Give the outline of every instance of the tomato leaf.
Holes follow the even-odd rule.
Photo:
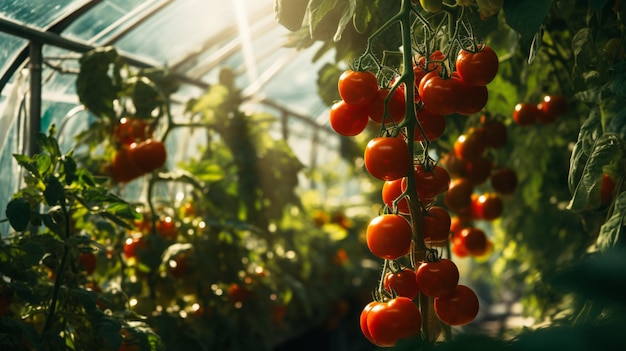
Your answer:
[[[86,108],[98,117],[105,117],[114,118],[115,114],[113,103],[121,89],[109,74],[111,67],[118,59],[118,55],[116,51],[113,47],[104,47],[95,49],[83,55],[79,61],[81,68],[76,80],[76,88],[79,100]]]
[[[349,0],[347,8],[344,11],[342,15],[338,25],[337,30],[333,38],[333,41],[336,42],[340,41],[342,34],[345,29],[347,24],[351,22],[354,16],[356,7],[356,0]]]
[[[624,223],[626,210],[626,192],[623,192],[616,198],[612,216],[601,226],[597,241],[598,248],[603,251],[620,246],[624,246],[625,242],[623,236]]]
[[[274,6],[275,18],[277,22],[286,28],[291,31],[295,31],[301,28],[305,15],[309,1],[310,0],[274,0]]]
[[[372,21],[373,17],[372,11],[370,7],[366,1],[362,0],[357,0],[356,5],[356,11],[353,20],[353,24],[357,32],[363,35],[366,31],[370,22]]]
[[[582,175],[573,193],[572,198],[567,209],[577,212],[584,211],[590,207],[594,208],[599,205],[600,198],[599,196],[603,167],[616,161],[623,157],[623,146],[621,140],[614,134],[603,134],[596,142],[583,170]]]
[[[72,157],[66,155],[63,160],[64,180],[66,185],[71,185],[77,178],[77,165],[75,161]]]
[[[26,155],[18,154],[13,154],[14,159],[16,160],[18,164],[33,175],[35,176],[39,176],[39,170],[36,161],[30,157]]]
[[[568,186],[571,193],[573,193],[583,171],[585,162],[586,162],[590,153],[594,143],[602,132],[602,129],[600,115],[598,109],[592,109],[588,118],[581,127],[579,133],[578,140],[573,149],[570,161],[570,168],[568,178]]]
[[[540,27],[548,13],[553,0],[519,0],[517,1],[504,1],[503,8],[505,18],[508,25],[517,32],[521,34],[523,38],[531,38],[539,31]]]
[[[588,4],[590,9],[594,11],[602,11],[602,10],[608,1],[609,0],[588,0]]]
[[[23,198],[13,198],[8,204],[5,212],[11,226],[15,230],[19,232],[26,230],[30,221],[30,206],[27,200]]]
[[[307,6],[307,10],[309,14],[309,28],[311,37],[315,37],[314,33],[324,18],[337,6],[338,0],[311,0]]]
[[[45,199],[48,205],[52,206],[58,204],[65,196],[65,190],[63,186],[57,177],[51,175],[46,178],[46,187],[43,193]]]

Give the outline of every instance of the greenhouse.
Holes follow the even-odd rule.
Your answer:
[[[626,243],[621,238],[626,210],[623,181],[626,174],[626,78],[625,29],[626,4],[619,0],[125,0],[0,0],[0,209],[0,350],[152,351],[171,350],[327,350],[331,351],[400,350],[619,350],[626,344]]]

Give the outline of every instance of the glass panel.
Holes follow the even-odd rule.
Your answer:
[[[13,62],[16,57],[23,48],[27,45],[27,41],[23,39],[10,35],[4,33],[0,33],[0,76],[3,76],[6,70]]]
[[[15,0],[11,1],[0,1],[0,14],[7,18],[28,24],[30,26],[35,26],[41,28],[46,28],[60,17],[72,12],[88,2],[84,0],[76,0],[72,1],[64,0]]]

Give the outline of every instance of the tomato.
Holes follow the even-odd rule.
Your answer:
[[[244,302],[252,297],[252,291],[242,286],[237,283],[231,283],[227,289],[227,295],[229,300],[234,303],[240,303]]]
[[[123,147],[118,150],[115,154],[110,168],[110,175],[114,182],[119,183],[124,183],[129,182],[143,175],[145,172],[136,166],[131,160],[129,156],[129,152],[127,148]]]
[[[519,103],[514,107],[513,118],[514,122],[521,126],[528,126],[533,124],[539,120],[541,112],[538,108],[536,104],[526,103]]]
[[[330,110],[330,115],[329,119],[331,127],[339,134],[345,136],[354,136],[360,134],[366,128],[368,121],[368,114],[366,106],[349,104],[344,101],[334,103]]]
[[[378,303],[373,305],[366,315],[367,327],[368,332],[375,345],[388,347],[393,346],[400,340],[411,337],[418,334],[421,328],[421,314],[417,305],[409,298],[400,296],[385,302]]]
[[[470,254],[462,241],[462,240],[459,235],[454,235],[451,241],[451,249],[453,254],[457,257],[461,258],[468,257]]]
[[[423,222],[422,227],[425,243],[436,246],[441,246],[447,243],[449,235],[451,223],[451,219],[449,213],[444,208],[437,206],[432,206],[423,217]]]
[[[490,181],[493,189],[498,193],[508,195],[513,193],[517,187],[518,181],[517,175],[513,169],[507,167],[503,167],[493,171],[490,176]]]
[[[422,89],[419,93],[425,109],[437,114],[446,115],[451,114],[457,111],[458,102],[463,91],[463,88],[459,80],[450,78],[451,79],[444,79],[437,74],[429,79],[424,85]]]
[[[456,69],[462,81],[468,85],[473,85],[484,86],[491,82],[495,77],[498,71],[499,65],[497,54],[490,47],[485,45],[476,52],[472,52],[465,50],[461,50],[457,56]]]
[[[385,123],[390,123],[392,119],[394,123],[399,123],[404,119],[406,112],[406,100],[404,94],[404,90],[400,88],[396,88],[389,98],[387,108],[388,116],[385,120]],[[385,101],[391,90],[387,88],[380,88],[375,96],[368,105],[368,109],[367,111],[370,119],[377,123],[382,124],[385,113]],[[391,119],[388,119],[390,115]]]
[[[416,165],[414,172],[415,183],[417,194],[421,201],[426,202],[430,202],[437,196],[443,193],[447,190],[450,183],[450,177],[447,171],[443,167],[436,165],[430,170],[426,170],[420,165]],[[402,184],[402,190],[406,189],[406,179]]]
[[[80,267],[81,267],[86,271],[87,275],[91,275],[95,270],[97,265],[97,259],[96,255],[92,252],[81,252],[78,257],[78,262]]]
[[[189,260],[186,253],[182,252],[172,258],[168,262],[168,272],[175,278],[180,279],[186,277],[189,273],[190,269]]]
[[[416,275],[414,271],[408,268],[405,268],[397,272],[390,272],[386,274],[384,281],[384,286],[386,290],[390,292],[393,290],[398,296],[402,296],[406,297],[410,299],[414,299],[418,295],[419,291],[416,278]]]
[[[487,193],[476,197],[473,201],[473,211],[479,220],[480,219],[489,221],[493,220],[497,218],[502,214],[503,208],[502,200],[497,194],[493,193]]]
[[[482,110],[486,106],[488,99],[488,91],[486,86],[482,85],[470,85],[458,77],[458,73],[454,72],[452,79],[458,79],[462,88],[457,105],[457,113],[464,115],[472,115]]]
[[[457,285],[452,293],[444,296],[436,297],[434,300],[434,310],[439,319],[444,323],[451,326],[460,326],[465,325],[474,320],[478,313],[479,309],[479,301],[477,296],[472,289],[464,285]]]
[[[178,229],[176,228],[176,224],[172,217],[166,216],[157,221],[156,226],[156,230],[159,235],[167,240],[173,241],[177,239],[178,233]]]
[[[358,71],[348,70],[343,72],[338,81],[338,91],[342,99],[348,104],[355,105],[369,103],[370,100],[375,97],[378,91],[378,82],[376,76],[372,73],[368,71]]]
[[[382,180],[392,180],[401,178],[407,175],[411,169],[413,162],[406,143],[403,138],[383,137],[378,137],[369,141],[365,149],[364,156],[364,163],[366,168],[371,175]]]
[[[467,250],[468,254],[475,256],[479,256],[485,253],[488,248],[487,239],[485,232],[478,228],[474,227],[470,227],[468,228],[464,228],[459,234],[460,242]]]
[[[498,121],[487,121],[483,127],[485,131],[484,137],[486,146],[488,147],[497,149],[505,146],[508,138],[507,127],[502,122]]]
[[[456,157],[462,160],[467,161],[475,160],[481,157],[486,148],[485,133],[484,128],[475,128],[467,134],[462,134],[458,137],[453,146]]]
[[[379,304],[381,304],[382,303],[377,301],[373,301],[369,303],[363,308],[363,309],[360,315],[360,325],[362,332],[364,335],[370,342],[375,343],[375,342],[372,337],[368,327],[367,324],[367,318],[369,313],[373,308],[375,306]]]
[[[450,153],[445,154],[441,161],[444,166],[452,178],[459,178],[468,176],[466,162],[459,159],[453,152],[448,152]]]
[[[444,198],[444,203],[449,210],[453,212],[458,212],[465,208],[469,207],[472,203],[471,198],[474,188],[474,183],[468,178],[456,178],[451,182],[448,190]]]
[[[408,221],[401,215],[388,214],[378,216],[371,220],[366,230],[366,239],[368,247],[375,256],[385,259],[393,260],[408,254],[410,249],[412,238],[412,228]]]
[[[539,106],[542,112],[548,115],[559,117],[563,115],[567,112],[568,108],[568,104],[567,100],[564,96],[560,95],[546,95],[543,99]]]
[[[128,156],[129,159],[134,165],[145,173],[151,172],[161,167],[165,164],[167,158],[167,154],[165,146],[161,141],[150,139],[139,143],[134,143],[129,147]]]
[[[124,253],[127,259],[137,256],[138,250],[145,248],[146,244],[145,237],[141,235],[134,235],[129,237],[125,240],[124,247]]]
[[[480,185],[484,183],[489,179],[493,166],[493,161],[486,157],[482,156],[477,159],[470,161],[465,164],[466,168],[467,177],[471,180],[474,185]]]
[[[134,118],[127,118],[125,117],[120,119],[118,124],[114,128],[114,134],[117,141],[124,146],[128,146],[134,142],[141,141],[151,138],[153,133],[154,129],[149,120]]]
[[[439,77],[439,72],[436,70],[430,70],[424,75],[423,76],[418,85],[418,94],[420,95],[423,93],[424,87],[431,79],[435,77]],[[423,64],[424,63],[420,64],[423,65]]]
[[[602,175],[601,186],[601,205],[605,205],[609,204],[612,200],[614,196],[615,186],[615,182],[610,175],[606,173]]]
[[[441,0],[420,0],[420,4],[425,11],[433,13],[437,13],[441,11],[443,7],[443,1]]]
[[[461,230],[471,225],[471,221],[469,221],[464,218],[457,216],[453,216],[452,218],[451,216],[450,232],[452,236],[453,237],[458,236]]]
[[[422,293],[430,297],[434,297],[443,296],[453,292],[459,281],[459,272],[455,263],[448,259],[440,259],[440,260],[429,262],[424,262],[419,265],[416,272],[416,278],[419,289]]]
[[[433,113],[425,109],[420,110],[422,111],[417,111],[416,115],[419,126],[416,123],[414,134],[414,141],[425,141],[427,137],[429,141],[433,141],[440,138],[443,134],[445,130],[446,124],[446,119],[444,115],[437,114]],[[426,138],[424,138],[422,131],[425,133]],[[420,130],[419,125],[423,129]]]
[[[401,185],[403,178],[399,179],[384,182],[382,190],[382,198],[384,203],[391,209],[393,209],[393,201],[397,199],[402,193]],[[397,209],[399,213],[404,214],[409,214],[409,205],[406,198],[401,200],[397,204]]]

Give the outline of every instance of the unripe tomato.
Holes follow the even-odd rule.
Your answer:
[[[440,12],[443,8],[443,0],[420,0],[420,4],[427,12],[436,13]]]

